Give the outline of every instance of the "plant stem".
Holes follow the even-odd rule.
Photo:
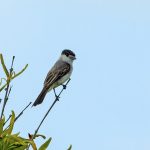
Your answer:
[[[1,119],[2,119],[4,112],[5,107],[8,100],[7,94],[8,94],[9,87],[9,83],[6,88],[6,93],[5,94],[4,101],[1,113]]]
[[[31,102],[19,113],[15,119],[14,123],[15,122],[16,122],[24,112],[31,104],[33,102]],[[3,126],[9,121],[12,115],[9,115],[9,117],[5,122]],[[8,125],[5,129],[4,131],[10,126]]]
[[[59,101],[59,97],[63,91],[65,89],[66,89],[67,84],[70,82],[71,79],[70,79],[66,82],[65,86],[64,84],[63,87],[59,94],[56,96],[54,101],[44,116],[36,130],[35,129],[34,135],[33,135],[31,140],[33,140],[36,136],[41,126],[48,115],[52,108],[53,108],[57,101]],[[30,144],[29,145],[27,149],[28,150],[29,150]]]
[[[9,95],[11,91],[12,86],[11,88],[10,85],[10,79],[9,78],[10,78],[13,71],[13,65],[15,57],[16,56],[13,56],[11,66],[9,73],[9,77],[8,77],[7,81],[7,85],[5,94],[4,101],[1,113],[1,120],[2,118],[4,113],[5,107],[7,103],[9,96]],[[9,89],[9,87],[10,87],[10,88]]]
[[[18,115],[15,119],[16,122],[23,113],[31,104],[33,102],[30,102]]]

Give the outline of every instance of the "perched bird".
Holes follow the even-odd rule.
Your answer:
[[[51,69],[48,73],[44,82],[44,84],[43,88],[41,92],[33,104],[33,106],[34,106],[38,105],[42,103],[47,93],[53,89],[54,89],[54,93],[55,92],[55,88],[61,85],[63,85],[63,83],[69,79],[72,73],[73,69],[73,62],[76,58],[75,53],[72,51],[68,49],[66,49],[62,51],[60,58],[59,58]],[[56,97],[56,92],[55,95]]]

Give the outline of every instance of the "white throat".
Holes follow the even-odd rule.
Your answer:
[[[65,55],[61,55],[60,58],[62,61],[66,62],[71,65],[73,62],[74,61]]]

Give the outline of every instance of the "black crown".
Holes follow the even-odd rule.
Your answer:
[[[65,54],[67,56],[71,55],[75,57],[75,53],[72,51],[68,49],[64,49],[62,52],[62,54]]]

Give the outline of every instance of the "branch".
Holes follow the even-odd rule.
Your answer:
[[[30,106],[32,102],[30,102],[18,115],[15,119],[16,122],[20,117],[22,114],[23,116],[24,111]]]
[[[2,54],[0,54],[1,62],[4,70],[7,76],[7,82],[6,93],[5,94],[4,101],[1,113],[1,120],[2,118],[4,113],[5,107],[7,103],[9,97],[12,87],[10,87],[11,76],[13,71],[13,65],[15,57],[16,56],[13,56],[11,66],[9,73],[8,72],[8,71],[5,65]]]
[[[19,72],[16,74],[15,73],[13,70],[13,65],[15,57],[16,56],[13,56],[11,65],[10,72],[8,72],[8,70],[6,66],[4,61],[3,56],[4,55],[0,54],[0,58],[3,69],[6,75],[7,79],[3,78],[1,79],[0,84],[1,86],[2,82],[2,79],[7,81],[6,82],[0,89],[0,93],[6,86],[6,90],[7,88],[8,83],[10,83],[13,79],[17,77],[25,71],[28,66],[28,64]]]
[[[41,121],[39,125],[35,131],[34,134],[31,139],[32,140],[35,138],[41,126],[48,115],[51,110],[54,106],[57,101],[59,101],[60,96],[63,91],[64,90],[65,90],[67,85],[70,81],[72,79],[70,79],[65,83],[67,84],[63,85],[63,87],[59,94],[57,96],[54,101],[50,107]],[[30,144],[27,149],[28,150],[29,150]]]
[[[24,111],[30,106],[32,102],[31,102],[18,114],[14,121],[15,122],[19,119],[22,114],[23,116]],[[13,115],[9,115],[9,117],[5,122],[3,126],[9,121],[12,116]],[[10,126],[9,124],[5,129],[4,131]]]

